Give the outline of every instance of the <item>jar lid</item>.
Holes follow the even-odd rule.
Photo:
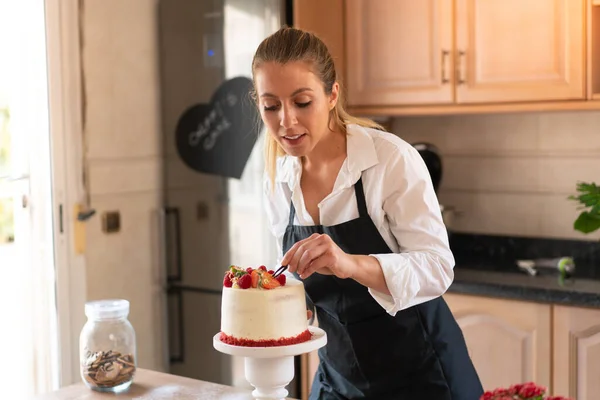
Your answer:
[[[129,301],[121,299],[109,299],[105,300],[86,302],[85,307],[85,313],[88,318],[95,319],[110,319],[126,317],[129,313]]]

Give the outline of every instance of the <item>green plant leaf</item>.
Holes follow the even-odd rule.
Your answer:
[[[591,214],[590,212],[584,211],[579,216],[574,223],[574,229],[586,234],[593,232],[600,229],[600,216],[596,214]]]

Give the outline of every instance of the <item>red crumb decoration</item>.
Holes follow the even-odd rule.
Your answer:
[[[267,268],[263,265],[262,265],[257,268],[260,270],[267,271]]]
[[[252,340],[241,338],[236,338],[228,335],[222,332],[220,334],[220,340],[225,343],[231,345],[245,347],[273,347],[290,345],[302,343],[311,340],[312,336],[309,330],[305,330],[304,332],[299,335],[295,337],[275,339],[271,340]]]
[[[252,267],[248,267],[247,269],[246,267],[246,272],[249,274],[251,274],[253,270],[253,269]]]

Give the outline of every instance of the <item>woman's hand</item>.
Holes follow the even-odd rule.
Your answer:
[[[315,272],[327,275],[334,275],[341,279],[352,278],[356,265],[354,257],[342,251],[332,239],[327,234],[314,234],[307,238],[302,240],[294,244],[283,257],[282,265],[288,265],[288,271],[292,273],[297,272],[302,279],[306,279]]]

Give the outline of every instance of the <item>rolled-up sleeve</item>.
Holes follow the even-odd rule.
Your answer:
[[[399,253],[383,254],[372,254],[380,263],[390,295],[368,289],[372,296],[389,314],[394,315],[399,311],[443,295],[452,283],[454,276],[453,268],[455,261],[449,246],[447,231],[443,221],[439,204],[426,165],[418,152],[413,148],[403,148],[396,151],[394,155],[388,162],[388,167],[384,178],[383,208],[392,234],[398,243]]]

